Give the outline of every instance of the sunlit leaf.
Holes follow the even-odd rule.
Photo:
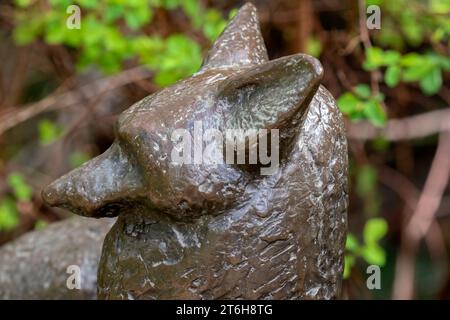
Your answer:
[[[340,96],[337,101],[337,104],[340,110],[345,114],[349,114],[353,112],[357,109],[359,101],[359,99],[353,94],[349,92],[347,92]]]
[[[381,127],[385,125],[387,120],[387,116],[384,110],[379,102],[373,99],[367,101],[364,108],[363,113],[365,114],[366,118],[376,126]]]
[[[39,136],[39,142],[44,145],[50,144],[51,143],[58,139],[62,132],[63,131],[61,127],[60,127],[49,119],[43,119],[45,120],[41,120],[38,124]]]
[[[401,79],[402,72],[400,66],[396,65],[393,65],[388,67],[385,73],[384,78],[385,83],[390,87],[394,87],[398,84]]]
[[[8,197],[7,197],[0,200],[0,231],[8,231],[13,229],[17,227],[19,223],[19,215],[16,208],[16,204],[14,200]]]
[[[353,234],[349,233],[347,236],[346,240],[346,244],[345,246],[347,251],[354,252],[359,248],[359,244],[357,239]]]
[[[364,242],[369,245],[375,244],[386,235],[388,228],[387,222],[384,219],[380,218],[372,218],[367,221],[365,225],[363,230],[363,234]]]
[[[420,80],[420,86],[423,92],[428,95],[432,95],[435,94],[440,91],[443,82],[441,70],[439,68],[435,68],[424,77]]]
[[[374,245],[367,246],[363,248],[362,255],[365,261],[369,264],[373,265],[384,266],[386,262],[386,254],[383,248],[378,245],[374,244]]]
[[[23,175],[17,172],[13,172],[8,176],[7,181],[8,185],[12,190],[14,194],[14,195],[18,200],[25,201],[30,201],[33,193],[33,189],[26,183],[24,178]]]
[[[372,94],[371,89],[368,85],[364,84],[360,84],[356,86],[354,90],[355,92],[359,97],[363,99],[367,99],[370,98],[371,94]]]

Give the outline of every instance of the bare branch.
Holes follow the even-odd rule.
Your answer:
[[[360,140],[370,140],[378,137],[382,137],[390,141],[408,140],[426,137],[427,136],[450,130],[450,108],[437,110],[406,118],[389,120],[386,126],[382,128],[377,128],[367,121],[363,121],[356,123],[347,122],[347,136],[349,139]]]
[[[450,132],[443,132],[440,136],[438,147],[429,173],[424,187],[414,212],[409,221],[402,235],[401,247],[396,266],[396,280],[394,285],[393,294],[393,299],[412,299],[414,292],[414,271],[415,256],[421,239],[427,235],[435,220],[435,214],[438,208],[447,185],[450,174]]]

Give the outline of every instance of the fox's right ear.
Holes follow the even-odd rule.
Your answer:
[[[318,60],[305,54],[297,54],[275,60],[244,70],[235,76],[228,79],[219,89],[219,100],[224,109],[225,125],[226,129],[280,129],[281,139],[294,130],[285,130],[297,127],[300,120],[306,111],[311,100],[318,88],[323,75],[323,68]]]
[[[237,74],[224,81],[219,88],[218,104],[223,115],[223,123],[225,130],[231,130],[238,133],[234,139],[236,146],[233,152],[227,150],[227,159],[238,158],[238,153],[254,160],[258,150],[259,160],[255,162],[256,166],[252,165],[243,165],[242,169],[250,171],[261,168],[261,174],[271,174],[276,171],[282,157],[288,153],[297,134],[301,132],[302,122],[312,99],[319,87],[323,72],[322,66],[318,60],[303,53],[274,60],[254,67],[244,68]],[[261,159],[263,149],[270,152],[270,160],[271,166],[267,168],[261,167],[267,163],[267,159]],[[266,146],[268,135],[270,135],[270,147]],[[279,131],[271,131],[275,128]]]

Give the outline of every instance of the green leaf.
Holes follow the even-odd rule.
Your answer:
[[[81,30],[83,35],[83,43],[87,50],[94,50],[99,51],[99,44],[101,44],[104,37],[105,31],[107,27],[99,22],[94,15],[90,14],[84,18],[82,22],[82,26]]]
[[[363,112],[367,119],[373,124],[378,127],[381,127],[385,125],[387,120],[387,116],[379,101],[375,100],[376,99],[372,99],[368,101],[367,101],[363,110]]]
[[[48,227],[48,222],[44,220],[40,220],[42,219],[35,221],[34,228],[35,230],[39,230],[44,229],[47,225]]]
[[[373,96],[372,99],[376,100],[374,101],[383,102],[385,98],[385,97],[383,93],[378,93],[378,94]]]
[[[391,88],[396,86],[399,82],[401,78],[402,72],[401,68],[397,65],[392,65],[388,67],[385,73],[384,78],[385,83]]]
[[[20,7],[26,7],[30,5],[31,4],[31,0],[15,0],[16,5]]]
[[[365,165],[358,168],[356,176],[356,191],[359,196],[364,197],[370,193],[374,191],[376,185],[377,179],[377,171],[373,166],[369,165]]]
[[[337,104],[340,109],[344,114],[348,114],[352,113],[356,111],[359,103],[360,103],[360,101],[353,93],[347,92],[340,96],[337,101]]]
[[[345,255],[344,260],[344,273],[343,275],[344,279],[348,279],[351,273],[351,270],[354,265],[356,261],[355,257],[352,255]]]
[[[73,4],[73,1],[71,0],[48,0],[52,7],[59,9],[61,9],[65,10],[69,5]]]
[[[438,56],[435,57],[437,63],[440,67],[446,71],[450,71],[450,58],[438,55]]]
[[[120,34],[118,30],[114,28],[109,28],[105,34],[104,43],[107,51],[112,54],[113,53],[119,55],[125,56],[128,50],[127,42],[125,38]]]
[[[426,64],[426,59],[421,55],[417,53],[410,53],[405,55],[404,55],[401,60],[401,64],[406,67],[415,66],[419,66],[424,64],[425,62]]]
[[[97,5],[98,7],[98,0],[77,0],[77,1],[80,5],[82,7],[85,9],[91,9],[96,7]]]
[[[450,11],[450,0],[430,0],[429,3],[430,1],[429,7],[430,5],[430,11],[436,14],[442,14],[447,15]]]
[[[190,75],[196,71],[197,71],[201,64],[202,58],[201,53],[201,49],[198,43],[183,35],[179,34],[174,34],[166,39],[165,49],[159,57],[160,59],[155,60],[156,64],[151,66],[158,71],[154,79],[155,83],[161,86],[165,86],[171,84],[176,81]]]
[[[363,65],[364,68],[369,71],[379,68],[379,67],[392,65],[398,63],[401,57],[400,53],[396,51],[390,50],[384,51],[380,48],[376,47],[371,47],[366,50],[366,59]]]
[[[347,251],[352,252],[356,252],[360,246],[357,239],[353,234],[349,233],[347,236],[346,240],[346,244],[345,247]]]
[[[362,251],[362,255],[365,261],[369,264],[381,266],[384,266],[386,262],[386,254],[383,248],[376,244],[375,244],[368,246],[364,247]]]
[[[17,227],[19,223],[20,219],[19,220],[19,215],[16,208],[16,204],[14,200],[8,197],[6,197],[0,201],[0,231],[9,231]]]
[[[371,143],[373,149],[380,152],[388,150],[388,149],[390,145],[390,141],[382,137],[378,137],[374,139],[373,139]]]
[[[141,23],[138,16],[133,12],[126,12],[125,15],[125,20],[127,24],[127,25],[130,29],[135,31],[139,29],[141,25]]]
[[[123,16],[124,12],[125,11],[123,6],[116,4],[108,4],[106,8],[106,10],[104,18],[107,23],[112,22]]]
[[[384,0],[366,0],[366,6],[377,5],[379,6],[382,5],[383,1]]]
[[[408,42],[410,44],[413,46],[419,46],[422,41],[424,37],[424,30],[425,26],[417,21],[419,19],[414,12],[409,10],[403,11],[400,17],[401,19],[401,25],[403,33],[405,34]]]
[[[51,143],[58,139],[61,134],[63,130],[60,127],[50,120],[46,119],[44,119],[38,123],[39,136],[39,140],[42,145],[46,145]]]
[[[221,14],[219,11],[212,9],[208,9],[204,17],[203,25],[202,29],[205,36],[212,42],[217,38],[224,29],[226,26],[227,22],[223,19]]]
[[[434,43],[438,43],[444,39],[446,35],[446,33],[444,29],[442,28],[437,28],[433,33],[431,37],[431,41]]]
[[[45,33],[44,37],[46,42],[50,44],[59,44],[63,43],[66,37],[66,31],[69,31],[66,27],[66,16],[60,15],[56,12],[50,12],[47,16],[46,20]]]
[[[391,65],[396,64],[400,61],[401,57],[401,55],[399,52],[391,50],[388,50],[383,53],[383,61],[384,65],[390,66]]]
[[[236,8],[233,9],[229,11],[231,12],[229,12],[228,17],[230,20],[234,18],[238,12],[239,10]]]
[[[364,227],[363,232],[363,236],[365,244],[370,245],[377,244],[377,242],[385,236],[388,230],[388,226],[386,221],[384,219],[380,218],[372,218],[367,221]]]
[[[404,68],[403,76],[403,80],[409,82],[419,81],[428,74],[436,67],[436,63],[433,58],[415,53],[411,53],[402,57],[401,64]]]
[[[311,55],[315,57],[319,57],[321,54],[323,48],[319,38],[315,37],[309,37],[307,44],[307,47],[306,52]]]
[[[357,95],[361,98],[363,99],[367,99],[370,98],[371,94],[372,94],[370,86],[369,86],[365,84],[358,84],[355,88],[354,90]]]
[[[178,5],[179,7],[180,1],[180,0],[163,0],[164,6],[165,8],[170,9],[175,9]]]
[[[29,30],[27,25],[18,25],[14,30],[13,37],[14,35],[14,40],[17,45],[25,45],[30,43],[34,40],[36,36],[31,32]]]
[[[88,154],[81,152],[73,152],[69,157],[69,162],[72,168],[76,168],[80,166],[86,162],[90,159],[90,156]]]
[[[419,66],[416,66],[405,68],[403,74],[403,80],[407,82],[412,82],[419,81],[425,77],[432,71],[433,67],[433,66],[427,63],[425,63]]]
[[[183,9],[186,14],[191,20],[195,28],[199,28],[202,22],[203,18],[202,9],[199,1],[197,0],[183,0],[182,5]]]
[[[15,196],[18,200],[25,201],[30,201],[33,193],[33,189],[26,183],[24,178],[20,173],[16,172],[13,172],[8,176],[7,181],[8,185],[12,190]]]
[[[366,59],[363,66],[366,70],[373,70],[379,68],[379,67],[384,65],[384,59],[383,50],[377,47],[371,47],[366,50]]]
[[[404,46],[404,40],[401,34],[397,32],[392,32],[392,30],[397,28],[395,21],[387,20],[383,20],[383,27],[378,31],[378,35],[376,37],[378,44],[384,47],[390,47],[397,50],[401,51]]]
[[[420,86],[423,92],[427,95],[431,95],[435,94],[441,90],[443,80],[442,79],[442,74],[440,68],[436,67],[429,73],[423,78],[420,81]]]
[[[127,25],[131,30],[136,31],[142,26],[150,21],[152,17],[152,12],[149,7],[142,9],[138,7],[139,8],[129,8],[125,9],[124,14],[125,20],[127,24]]]

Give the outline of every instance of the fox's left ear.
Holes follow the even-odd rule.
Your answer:
[[[308,55],[302,54],[297,54],[275,60],[253,67],[245,69],[237,75],[226,80],[220,88],[219,101],[223,108],[225,127],[231,129],[280,129],[281,138],[288,135],[297,127],[311,100],[318,88],[323,75],[323,68],[318,60]],[[292,128],[293,130],[286,130]]]

